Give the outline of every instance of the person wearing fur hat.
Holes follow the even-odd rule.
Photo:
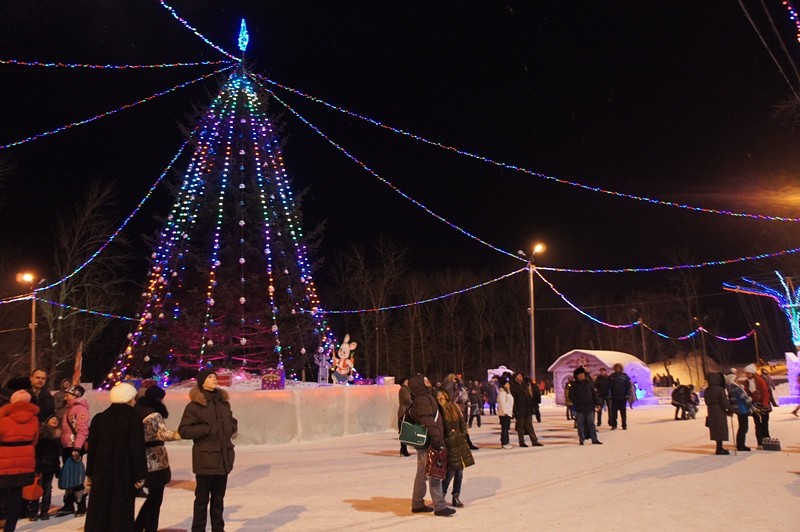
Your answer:
[[[147,473],[143,424],[133,407],[137,391],[135,387],[127,383],[117,383],[109,393],[111,404],[107,409],[93,416],[89,432],[86,472],[86,482],[91,490],[84,531],[89,532],[102,532],[106,531],[133,532],[134,526],[135,493],[144,483]]]
[[[171,473],[167,451],[163,442],[181,440],[180,436],[177,431],[172,431],[167,428],[164,421],[168,416],[168,411],[162,400],[166,394],[163,389],[156,385],[147,388],[142,396],[136,400],[135,409],[137,414],[142,421],[144,429],[148,473],[145,484],[148,489],[147,497],[138,514],[135,521],[135,532],[157,532],[160,512],[165,486],[171,481]]]
[[[570,389],[570,398],[573,406],[579,439],[579,444],[583,445],[586,438],[590,438],[593,444],[601,444],[597,437],[595,423],[595,416],[601,405],[599,397],[593,383],[587,378],[587,374],[584,367],[580,366],[573,371],[574,381]]]
[[[80,385],[72,385],[65,393],[66,410],[61,421],[61,451],[62,465],[68,460],[81,461],[85,450],[85,444],[88,437],[90,420],[88,403],[84,396],[85,390]],[[65,490],[64,505],[56,512],[55,516],[60,517],[73,514],[80,516],[86,514],[86,493],[85,488],[83,484]]]
[[[0,489],[4,494],[3,498],[6,510],[6,522],[3,531],[14,531],[20,514],[23,508],[22,487],[33,483],[35,466],[35,447],[39,434],[38,407],[31,403],[31,395],[22,388],[9,396],[9,403],[0,408]]]
[[[769,429],[769,415],[772,409],[770,398],[770,394],[768,386],[762,377],[757,373],[757,369],[754,364],[750,364],[743,369],[747,379],[747,385],[745,388],[753,403],[753,414],[757,443],[761,447],[762,438],[770,438]]]
[[[233,441],[238,431],[238,424],[232,413],[228,393],[217,387],[217,375],[212,369],[202,369],[197,376],[197,385],[189,391],[190,401],[185,408],[178,430],[182,439],[191,439],[194,443],[192,449],[192,469],[196,476],[196,485],[192,524],[192,531],[204,531],[210,514],[212,531],[220,532],[224,531],[224,498],[229,474],[233,467],[235,455]]]
[[[505,377],[498,380],[499,390],[497,400],[497,413],[499,418],[501,430],[501,447],[504,449],[511,449],[509,434],[514,406],[514,398],[511,392],[511,384]]]

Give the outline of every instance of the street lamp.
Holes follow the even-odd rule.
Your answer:
[[[536,242],[529,257],[523,250],[518,250],[519,255],[528,259],[529,297],[529,303],[530,305],[528,310],[530,323],[530,374],[532,379],[536,380],[535,366],[536,368],[535,343],[535,327],[534,304],[534,284],[535,262],[535,257],[537,253],[541,253],[546,249],[544,244]]]
[[[760,322],[755,322],[755,327],[753,328],[754,338],[755,355],[756,361],[756,366],[760,365],[759,351],[758,338],[758,329],[760,326]]]
[[[22,272],[17,274],[16,279],[18,283],[29,285],[31,292],[31,299],[32,303],[31,308],[31,320],[30,324],[31,334],[31,349],[30,353],[31,373],[37,368],[36,347],[36,294],[34,281],[35,279],[35,275],[29,272]]]

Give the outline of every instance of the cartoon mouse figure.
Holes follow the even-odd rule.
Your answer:
[[[346,334],[340,347],[337,353],[332,372],[332,384],[345,384],[353,379],[352,373],[353,369],[353,361],[352,352],[357,346],[357,342],[350,342],[349,334]]]

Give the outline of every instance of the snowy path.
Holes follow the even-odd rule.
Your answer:
[[[416,458],[400,458],[395,433],[365,434],[314,442],[268,446],[239,446],[226,500],[226,531],[355,529],[360,530],[416,530],[427,525],[460,530],[498,529],[527,526],[541,530],[611,531],[643,528],[668,531],[697,525],[706,530],[797,530],[797,508],[800,501],[799,419],[790,416],[790,407],[779,408],[771,417],[771,434],[781,439],[783,452],[756,451],[715,457],[703,423],[704,409],[697,420],[674,422],[672,407],[641,407],[629,412],[629,431],[601,429],[602,446],[578,446],[572,423],[565,420],[562,407],[546,406],[542,424],[533,424],[545,447],[500,450],[497,418],[486,417],[482,428],[473,428],[473,441],[482,448],[475,453],[477,465],[466,470],[461,496],[466,506],[450,519],[410,513],[410,494]],[[190,469],[190,448],[172,445],[173,481],[167,490],[161,517],[161,529],[189,529],[194,484]],[[21,522],[17,530],[81,531],[84,519],[69,517],[35,523]],[[752,422],[747,444],[755,448]],[[60,492],[53,500],[60,503]]]

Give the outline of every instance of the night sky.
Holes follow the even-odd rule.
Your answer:
[[[724,209],[797,216],[800,199],[798,132],[773,119],[773,108],[793,94],[736,2],[684,0],[591,2],[338,2],[173,0],[171,5],[212,41],[234,52],[240,19],[246,17],[251,39],[247,57],[252,71],[354,111],[439,142],[564,179],[623,192]],[[791,224],[734,219],[650,205],[581,190],[482,163],[378,129],[280,90],[279,95],[379,174],[441,216],[511,253],[540,239],[549,245],[538,264],[565,267],[628,267],[667,264],[676,253],[700,262],[797,247],[799,233]],[[54,220],[96,180],[115,181],[121,222],[181,145],[180,124],[187,124],[193,108],[206,105],[218,87],[212,79],[93,123],[0,152],[13,169],[3,184],[0,207],[4,262],[9,273],[25,266],[48,271]],[[309,189],[304,209],[307,228],[327,220],[322,257],[330,257],[353,241],[367,244],[379,234],[408,247],[412,264],[419,269],[462,268],[499,275],[522,265],[465,237],[410,204],[338,152],[273,101],[270,109],[284,121],[286,162],[296,190]],[[174,20],[155,0],[36,1],[6,0],[0,6],[0,59],[92,63],[153,63],[225,59]],[[0,65],[0,145],[121,106],[213,70],[209,67],[124,71],[76,71]],[[582,295],[627,287],[656,288],[664,283],[663,275],[589,276],[551,274],[552,280],[580,304]],[[165,213],[172,201],[162,188],[129,228],[132,241],[157,230],[156,214]],[[777,263],[762,262],[703,271],[703,293],[721,293],[720,282],[746,273],[767,271]],[[784,7],[777,0],[766,2],[790,54],[800,61],[800,47]],[[793,81],[798,86],[757,2],[745,2]],[[130,276],[144,280],[144,263]]]

